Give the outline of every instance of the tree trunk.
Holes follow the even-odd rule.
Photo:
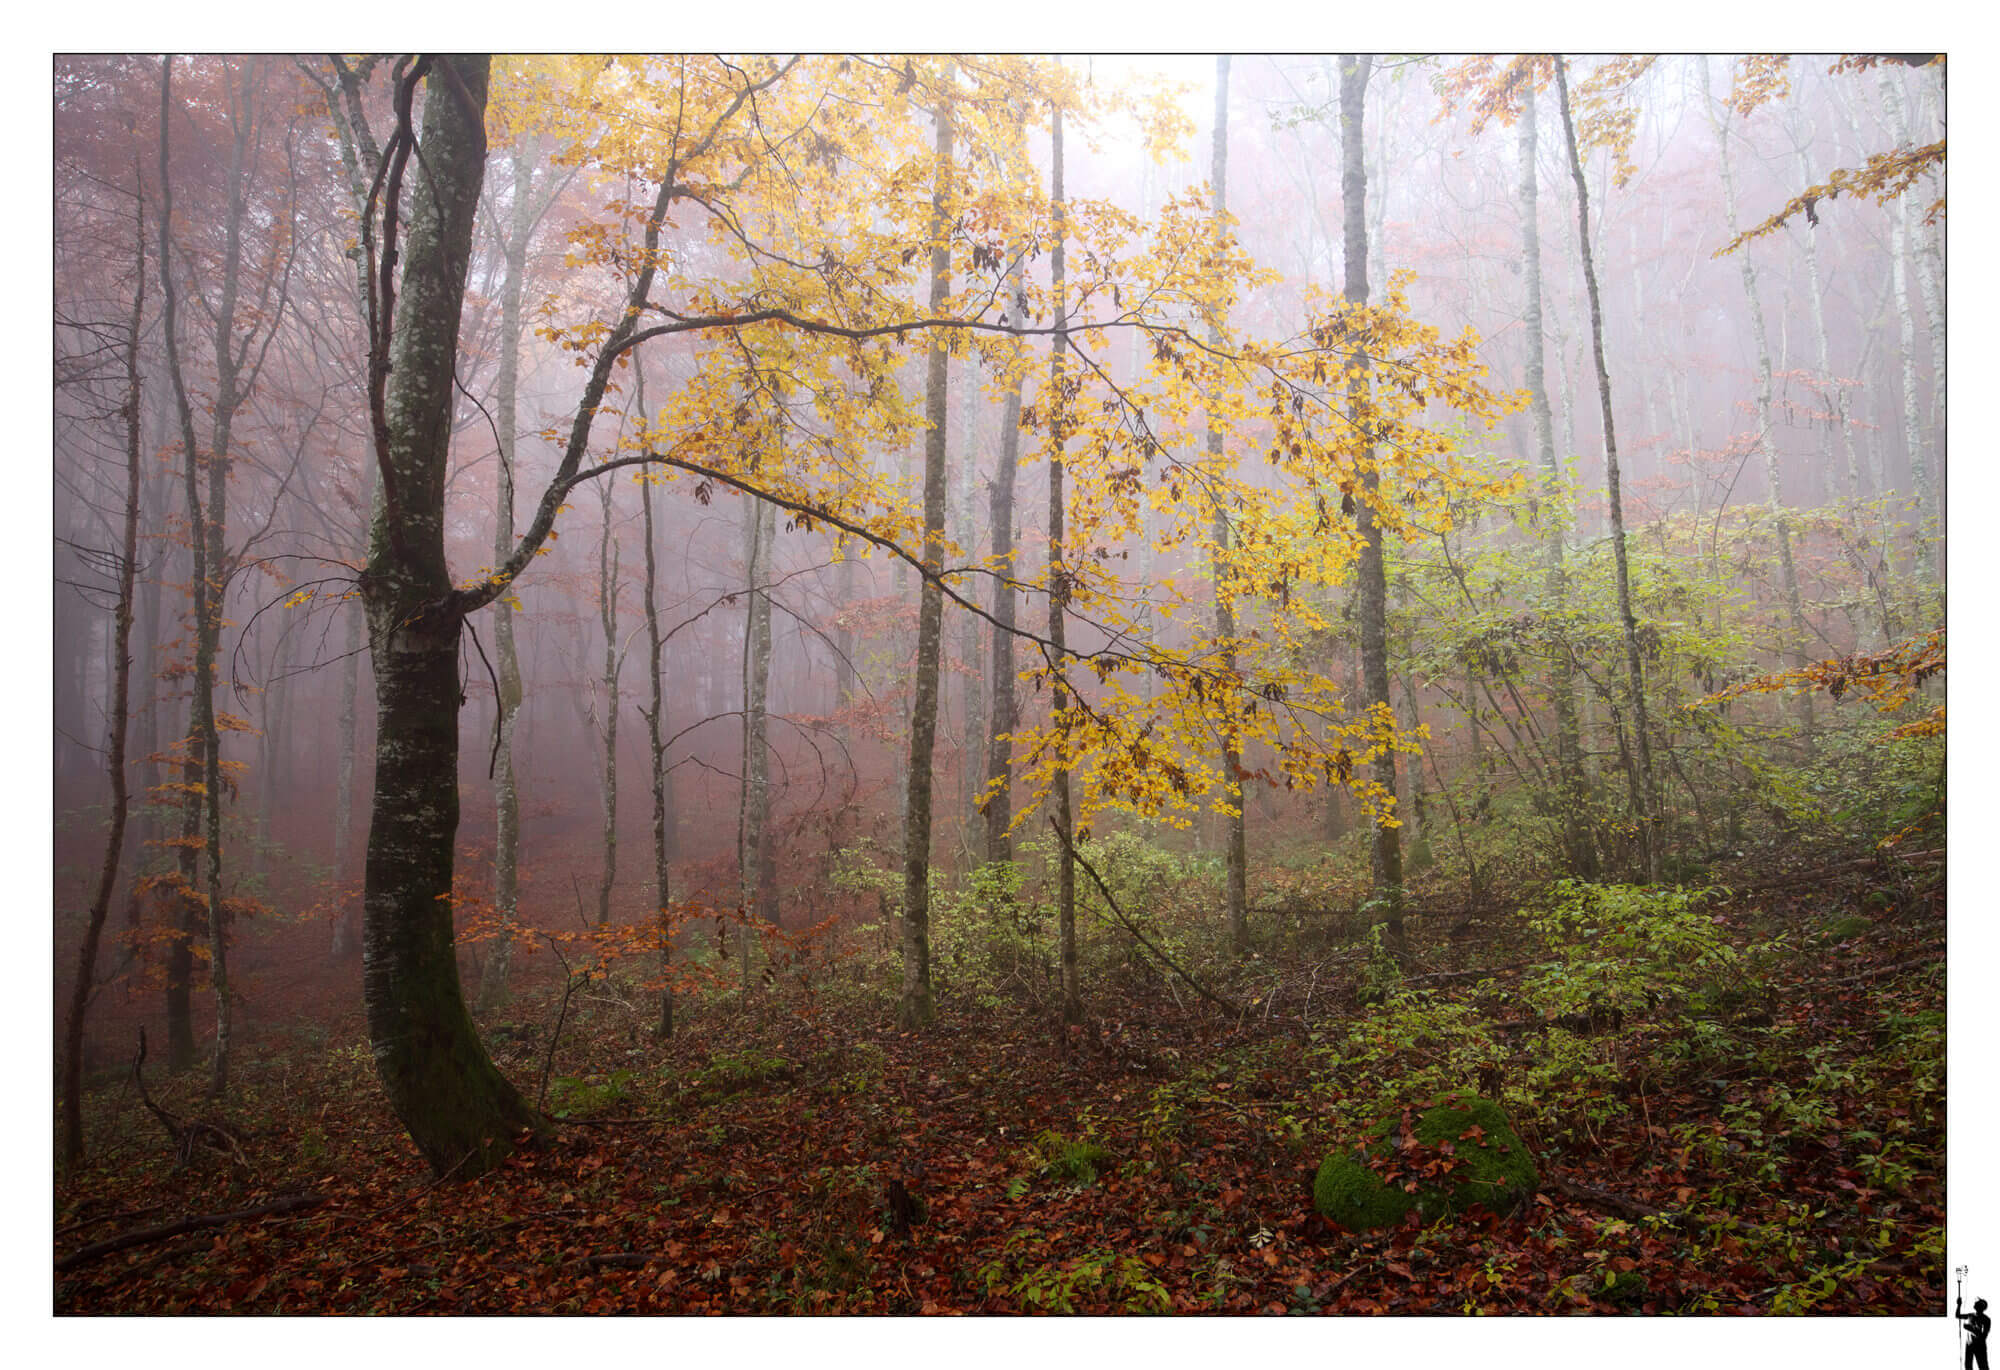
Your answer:
[[[946,498],[947,374],[949,353],[944,335],[938,331],[931,339],[926,380],[926,432],[924,448],[924,578],[920,591],[904,821],[903,980],[898,1020],[906,1030],[925,1026],[934,1016],[929,960],[928,904],[934,749],[938,706],[943,593],[934,577],[942,570]],[[931,259],[929,310],[934,317],[941,313],[950,289],[951,162],[954,127],[949,87],[957,80],[954,63],[944,65],[937,100],[933,203],[930,223]]]
[[[1363,541],[1357,567],[1360,644],[1364,699],[1385,726],[1395,726],[1387,643],[1387,585],[1382,532],[1377,514],[1380,480],[1371,443],[1360,455],[1362,498],[1356,502],[1357,521]],[[1369,297],[1364,140],[1365,90],[1373,64],[1371,55],[1343,55],[1339,62],[1342,171],[1344,298],[1350,305],[1365,306]],[[1397,817],[1387,810],[1375,816],[1371,867],[1374,893],[1390,943],[1399,951],[1406,945],[1403,923],[1403,862]],[[1357,425],[1365,423],[1371,358],[1359,351],[1348,362],[1360,372],[1350,383],[1350,410]],[[1385,744],[1372,762],[1374,778],[1391,806],[1397,789],[1396,753]]]
[[[1525,379],[1544,489],[1544,591],[1555,627],[1549,685],[1556,713],[1562,840],[1569,871],[1585,879],[1595,879],[1598,872],[1597,850],[1587,818],[1591,799],[1584,769],[1567,616],[1566,521],[1561,512],[1568,508],[1566,477],[1555,451],[1551,405],[1546,386],[1541,263],[1538,222],[1537,127],[1535,92],[1531,82],[1523,94],[1518,130],[1519,139],[1523,277],[1525,290],[1524,328],[1527,350]]]
[[[1759,443],[1764,453],[1769,506],[1776,533],[1781,582],[1790,621],[1790,665],[1801,670],[1808,664],[1808,630],[1804,616],[1793,554],[1790,516],[1782,499],[1781,476],[1772,406],[1773,368],[1751,247],[1745,244],[1736,254],[1749,309],[1758,369],[1757,409],[1759,422]],[[1708,58],[1699,59],[1703,92],[1717,140],[1725,203],[1725,225],[1732,240],[1737,234],[1736,194],[1729,143],[1728,111],[1717,117],[1709,93]],[[1805,748],[1810,756],[1814,743],[1815,726],[1812,690],[1794,691]]]
[[[662,984],[656,1035],[664,1040],[673,1033],[672,937],[673,929],[669,906],[670,891],[668,806],[662,737],[664,722],[664,701],[661,659],[663,647],[657,599],[657,547],[651,480],[640,481],[645,552],[644,610],[648,644],[648,677],[650,705],[645,714],[648,726],[648,771],[654,875],[654,905],[659,928]],[[642,416],[647,412],[644,395],[644,370],[636,355],[634,361],[636,403]]]
[[[376,1068],[393,1109],[436,1174],[465,1178],[488,1169],[510,1150],[517,1132],[542,1126],[540,1116],[496,1069],[480,1043],[461,991],[454,945],[452,908],[454,843],[458,818],[459,649],[464,620],[444,555],[444,486],[451,429],[455,354],[476,203],[485,165],[486,58],[432,58],[422,123],[423,179],[413,194],[391,358],[376,355],[370,367],[389,365],[382,458],[388,477],[362,586],[368,613],[378,712],[376,779],[365,871],[364,995]]]
[[[601,875],[598,893],[596,923],[601,928],[607,924],[617,869],[617,729],[619,713],[619,677],[622,662],[617,640],[617,586],[619,546],[612,534],[613,513],[611,499],[613,486],[607,481],[600,484],[602,520],[599,553],[599,616],[604,645],[602,678],[603,706],[601,729],[603,760]]]
[[[205,927],[210,957],[209,978],[216,1009],[216,1039],[211,1061],[210,1094],[220,1097],[227,1085],[231,1028],[224,918],[221,896],[220,759],[213,690],[227,577],[224,542],[231,427],[243,394],[234,333],[244,215],[242,185],[252,129],[250,66],[244,66],[241,94],[230,110],[235,133],[227,182],[228,201],[218,296],[211,339],[216,378],[206,463],[195,431],[193,411],[179,357],[176,292],[170,262],[172,204],[169,153],[172,58],[163,60],[159,157],[161,208],[160,245],[164,329],[185,457],[185,490],[190,524],[192,616],[195,644],[184,782],[187,786],[182,828],[182,926],[169,963],[168,1005],[171,1070],[192,1062],[191,998],[192,938]],[[209,479],[205,507],[199,476],[205,464]],[[198,853],[205,856],[200,885],[195,882]]]
[[[1657,820],[1656,790],[1650,747],[1650,729],[1636,621],[1631,602],[1619,467],[1609,378],[1604,356],[1601,299],[1590,244],[1588,191],[1580,157],[1568,91],[1565,60],[1559,53],[1554,59],[1560,110],[1577,199],[1578,239],[1590,309],[1591,342],[1598,387],[1605,447],[1608,509],[1618,604],[1624,639],[1635,726],[1636,756],[1628,771],[1632,803],[1640,835],[1646,879],[1656,882],[1660,879],[1662,837]]]
[[[482,966],[478,1000],[483,1008],[495,1008],[507,997],[519,901],[520,798],[514,763],[514,736],[524,695],[515,624],[515,595],[501,596],[494,604],[497,745],[493,763],[493,792],[495,801],[494,900],[500,932]],[[517,145],[511,152],[513,202],[500,297],[501,312],[494,399],[499,468],[496,483],[494,544],[496,565],[513,550],[519,454],[518,429],[519,352],[524,331],[522,309],[527,252],[535,223],[532,164],[527,150]]]
[[[97,957],[118,877],[129,810],[126,752],[129,717],[131,654],[141,475],[140,413],[143,394],[138,362],[145,290],[144,201],[135,191],[135,284],[125,346],[127,393],[123,414],[126,440],[126,493],[113,624],[107,767],[111,786],[110,829],[88,918],[65,1023],[62,1069],[62,1167],[71,1174],[84,1157],[81,1111],[82,1056],[85,1019],[95,981]]]
[[[766,877],[770,825],[768,703],[772,650],[770,585],[773,579],[769,565],[773,532],[773,510],[763,499],[746,497],[744,534],[747,596],[744,648],[741,669],[743,709],[738,836],[740,922],[738,927],[736,953],[745,990],[750,986],[750,919],[758,914],[773,922],[775,891]]]
[[[1228,710],[1222,736],[1222,767],[1225,801],[1228,807],[1224,837],[1226,913],[1233,951],[1241,958],[1250,952],[1247,906],[1246,820],[1242,786],[1241,739],[1234,709]],[[1235,612],[1227,582],[1231,571],[1231,528],[1227,509],[1219,497],[1212,512],[1212,570],[1214,624],[1225,676],[1234,679],[1237,669]],[[1212,234],[1219,260],[1225,241],[1230,57],[1225,54],[1216,58],[1216,88],[1211,152]],[[1205,435],[1205,447],[1210,467],[1220,473],[1224,443],[1221,425],[1211,415]],[[1222,319],[1209,319],[1208,342],[1219,350],[1223,342]]]
[[[991,680],[986,776],[989,787],[985,799],[986,861],[996,863],[1012,861],[1012,735],[1018,725],[1014,654],[1016,598],[1012,579],[1015,567],[1014,527],[1023,379],[1017,356],[1002,407],[999,463],[991,489],[990,516],[994,571],[992,607]],[[1023,277],[1024,248],[1016,252],[1009,274],[1009,318],[1017,322],[1026,321],[1028,308]]]
[[[1065,563],[1066,510],[1064,453],[1067,417],[1065,398],[1068,334],[1066,283],[1066,212],[1062,107],[1058,104],[1053,111],[1051,196],[1055,239],[1052,252],[1052,292],[1055,331],[1052,348],[1048,409],[1050,433],[1048,532],[1048,565],[1049,635],[1052,646],[1051,719],[1062,753],[1066,757],[1069,696],[1065,684],[1066,623],[1069,583]],[[1058,859],[1058,920],[1061,1011],[1065,1025],[1083,1022],[1075,926],[1075,835],[1069,767],[1060,763],[1052,779],[1051,797],[1062,851]]]

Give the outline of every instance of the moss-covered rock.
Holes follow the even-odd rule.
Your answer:
[[[1442,1096],[1412,1119],[1404,1145],[1402,1117],[1384,1119],[1363,1148],[1328,1155],[1313,1184],[1316,1210],[1353,1232],[1394,1225],[1414,1206],[1430,1221],[1477,1203],[1503,1213],[1526,1199],[1537,1188],[1540,1179],[1528,1150],[1497,1104],[1467,1093]],[[1391,1171],[1387,1183],[1381,1169]]]

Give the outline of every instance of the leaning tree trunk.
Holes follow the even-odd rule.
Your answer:
[[[373,356],[370,369],[388,368],[388,391],[380,435],[386,487],[361,585],[368,611],[378,713],[377,768],[365,869],[364,995],[376,1068],[394,1111],[435,1173],[463,1178],[485,1171],[510,1149],[518,1132],[542,1126],[541,1117],[497,1070],[480,1043],[461,990],[453,936],[453,849],[458,820],[458,724],[462,602],[453,590],[444,550],[444,488],[451,428],[455,356],[474,218],[485,162],[484,112],[489,64],[485,57],[432,58],[422,123],[423,176],[413,194],[391,357]]]
[[[1382,531],[1376,506],[1380,499],[1380,479],[1371,444],[1360,455],[1362,498],[1357,501],[1357,521],[1363,542],[1357,568],[1363,695],[1370,709],[1386,724],[1394,725],[1387,641],[1387,585]],[[1366,87],[1373,61],[1369,55],[1344,55],[1340,62],[1340,121],[1343,164],[1342,174],[1344,298],[1351,306],[1365,306],[1368,300],[1366,190],[1363,138]],[[1387,812],[1375,816],[1372,855],[1373,886],[1390,942],[1399,950],[1406,945],[1403,923],[1403,861],[1397,820]],[[1348,362],[1356,372],[1349,389],[1350,411],[1359,430],[1366,432],[1370,358],[1359,351]],[[1395,752],[1384,744],[1373,762],[1374,779],[1391,802],[1398,786]]]
[[[89,912],[65,1024],[62,1069],[62,1165],[71,1174],[84,1155],[81,1112],[82,1055],[85,1018],[95,981],[97,957],[119,871],[129,808],[126,751],[130,711],[131,645],[141,477],[140,409],[143,396],[138,360],[145,290],[144,202],[135,193],[135,285],[125,347],[127,393],[124,408],[127,481],[112,638],[112,663],[107,766],[111,787],[110,827],[98,881]]]
[[[1659,828],[1647,702],[1636,622],[1631,601],[1619,468],[1609,378],[1605,360],[1600,295],[1589,238],[1588,195],[1572,114],[1564,58],[1558,54],[1554,58],[1559,104],[1577,199],[1578,239],[1590,310],[1592,352],[1598,384],[1605,450],[1608,508],[1617,597],[1626,653],[1636,741],[1634,764],[1628,767],[1632,803],[1639,826],[1646,878],[1656,883],[1660,878],[1663,834]]]
[[[1537,130],[1535,92],[1531,82],[1523,93],[1518,130],[1521,167],[1519,187],[1522,217],[1522,257],[1525,294],[1524,332],[1527,349],[1525,381],[1529,396],[1539,464],[1543,473],[1546,528],[1544,547],[1544,591],[1555,627],[1550,686],[1556,713],[1558,767],[1560,772],[1563,844],[1569,870],[1585,879],[1596,879],[1598,869],[1597,851],[1588,820],[1590,798],[1583,763],[1572,658],[1568,649],[1567,594],[1564,476],[1554,445],[1552,413],[1546,383],[1541,264],[1538,223]]]
[[[934,749],[938,708],[943,594],[937,578],[944,562],[944,543],[948,349],[942,330],[932,336],[926,380],[926,434],[924,448],[924,579],[920,589],[907,785],[905,797],[903,926],[903,981],[897,1019],[906,1030],[924,1026],[935,1016],[929,961],[928,904]],[[933,202],[929,230],[931,241],[930,315],[937,317],[950,290],[951,159],[954,130],[949,87],[957,79],[954,65],[945,63],[937,96]]]
[[[1222,766],[1225,801],[1228,807],[1224,837],[1226,913],[1233,951],[1239,957],[1248,955],[1246,824],[1242,783],[1241,732],[1234,709],[1226,710],[1222,736]],[[1237,672],[1235,612],[1229,587],[1231,529],[1226,504],[1218,494],[1212,516],[1212,570],[1215,629],[1224,675],[1233,680]],[[1212,234],[1219,263],[1225,243],[1226,226],[1228,104],[1230,57],[1225,54],[1216,58],[1216,88],[1211,156]],[[1209,466],[1219,474],[1224,446],[1222,428],[1211,413],[1204,438]],[[1220,351],[1223,340],[1222,319],[1211,318],[1207,335],[1211,345]]]

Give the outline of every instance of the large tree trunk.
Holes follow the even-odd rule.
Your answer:
[[[989,788],[985,798],[986,860],[995,863],[1012,861],[1012,734],[1018,725],[1014,654],[1016,596],[1012,580],[1015,566],[1014,529],[1023,376],[1018,364],[1012,374],[1002,409],[999,465],[991,489],[990,518],[994,568],[991,655],[991,692],[986,773]],[[1025,321],[1028,309],[1022,267],[1025,248],[1016,254],[1009,271],[1009,317]]]
[[[1636,743],[1635,763],[1627,768],[1633,806],[1640,833],[1646,879],[1657,882],[1660,877],[1663,837],[1659,826],[1647,704],[1636,621],[1631,602],[1619,467],[1609,378],[1604,355],[1601,301],[1589,237],[1588,194],[1572,116],[1564,58],[1558,54],[1554,59],[1560,110],[1577,199],[1578,241],[1589,301],[1592,351],[1598,385],[1605,448],[1608,509],[1618,604],[1626,652]]]
[[[518,1131],[541,1126],[541,1118],[494,1066],[478,1039],[461,990],[452,931],[453,853],[458,817],[459,656],[463,622],[444,554],[444,486],[451,429],[455,354],[472,230],[485,159],[486,58],[433,58],[423,111],[421,185],[409,197],[411,215],[391,359],[386,405],[385,497],[361,585],[368,610],[378,712],[378,759],[366,865],[364,995],[376,1068],[392,1107],[434,1172],[464,1178],[491,1167],[510,1149]]]
[[[920,591],[904,824],[903,979],[898,1018],[904,1029],[920,1028],[934,1017],[929,958],[928,904],[934,749],[938,703],[943,593],[934,577],[942,570],[946,499],[947,373],[949,356],[945,337],[938,331],[931,340],[926,381],[926,434],[924,446],[924,578]],[[951,158],[954,132],[950,88],[957,78],[954,64],[943,66],[937,100],[933,203],[929,230],[932,243],[929,309],[933,317],[940,313],[950,289]]]
[[[119,872],[129,809],[126,757],[131,675],[131,647],[141,479],[140,409],[143,396],[138,361],[145,291],[144,201],[135,193],[135,282],[125,348],[127,391],[124,409],[127,480],[112,637],[112,664],[107,765],[111,787],[110,830],[87,922],[65,1024],[62,1069],[62,1166],[71,1173],[84,1156],[81,1111],[82,1056],[85,1019],[95,982],[97,958]]]
[[[1242,785],[1241,736],[1233,709],[1228,711],[1222,734],[1222,766],[1225,801],[1228,807],[1224,837],[1226,912],[1233,950],[1238,957],[1248,955],[1246,823]],[[1226,505],[1218,496],[1212,515],[1212,566],[1214,623],[1225,676],[1233,679],[1237,671],[1235,607],[1229,590],[1231,529]],[[1211,154],[1212,232],[1219,260],[1226,233],[1228,105],[1230,57],[1222,54],[1216,58],[1216,87]],[[1220,472],[1224,444],[1221,425],[1211,416],[1204,439],[1209,465]],[[1223,339],[1222,319],[1209,320],[1209,343],[1220,350]]]
[[[1357,520],[1363,541],[1357,571],[1364,701],[1385,723],[1394,724],[1387,642],[1387,585],[1382,533],[1377,512],[1380,480],[1372,449],[1360,454],[1362,498],[1357,503]],[[1363,141],[1365,92],[1373,61],[1370,55],[1344,55],[1340,61],[1340,120],[1343,167],[1342,173],[1344,300],[1355,306],[1365,305],[1368,301],[1366,187]],[[1372,856],[1373,889],[1390,942],[1399,950],[1406,945],[1403,924],[1403,861],[1398,827],[1394,815],[1384,812],[1375,817]],[[1373,762],[1374,779],[1390,802],[1397,791],[1397,765],[1394,751],[1384,745]],[[1367,404],[1369,357],[1359,352],[1349,362],[1359,373],[1350,384],[1351,403],[1359,424]]]
[[[1546,384],[1541,262],[1538,222],[1537,129],[1535,92],[1531,82],[1523,92],[1519,131],[1523,279],[1525,288],[1524,331],[1527,349],[1525,373],[1539,465],[1544,479],[1544,593],[1556,625],[1549,686],[1555,706],[1563,845],[1570,872],[1594,880],[1598,872],[1597,852],[1588,819],[1590,795],[1584,771],[1572,659],[1568,650],[1566,548],[1565,477],[1554,446],[1552,413]]]

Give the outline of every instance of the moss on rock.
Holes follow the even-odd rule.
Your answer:
[[[1416,1178],[1414,1192],[1400,1183],[1389,1184],[1368,1162],[1395,1157],[1401,1117],[1382,1120],[1363,1149],[1327,1155],[1315,1178],[1314,1199],[1318,1212],[1354,1232],[1394,1225],[1415,1205],[1428,1221],[1448,1215],[1478,1202],[1495,1211],[1507,1211],[1524,1200],[1537,1188],[1540,1179],[1528,1150],[1497,1104],[1469,1094],[1450,1094],[1433,1101],[1412,1121],[1412,1159],[1450,1158],[1448,1172],[1431,1179]]]

